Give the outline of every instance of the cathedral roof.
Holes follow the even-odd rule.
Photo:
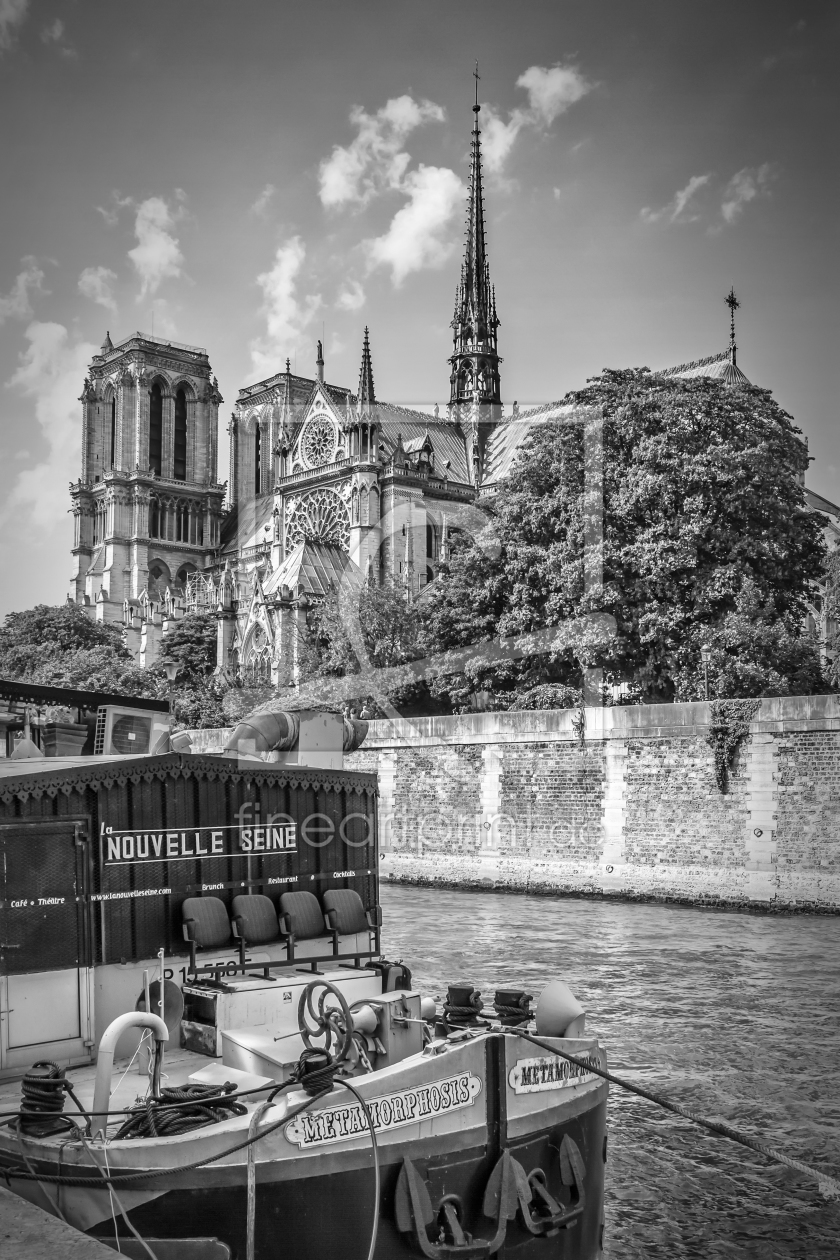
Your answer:
[[[342,583],[360,584],[364,576],[346,552],[336,545],[302,540],[293,549],[279,567],[270,575],[263,587],[266,598],[279,596],[282,587],[286,586],[294,593],[304,590],[321,598]]]
[[[380,434],[380,442],[390,454],[396,446],[398,434],[402,435],[404,451],[418,439],[420,448],[428,432],[434,451],[436,471],[441,476],[445,468],[449,479],[465,484],[471,483],[464,434],[453,422],[432,417],[427,414],[392,404],[378,403],[376,407]]]
[[[538,406],[503,419],[494,427],[489,435],[485,455],[485,469],[482,485],[482,489],[490,489],[509,474],[519,450],[534,426],[571,412],[573,408],[559,401]]]
[[[703,377],[721,380],[728,385],[750,385],[750,381],[737,365],[731,353],[731,347],[722,352],[697,360],[661,370],[657,374],[663,376],[689,379]]]
[[[232,507],[223,520],[220,539],[220,547],[223,553],[237,552],[243,548],[256,545],[264,541],[264,527],[271,522],[274,505],[274,496],[272,492],[236,504]]]

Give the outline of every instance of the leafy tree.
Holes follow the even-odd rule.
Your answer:
[[[151,684],[156,687],[157,693],[171,698],[176,728],[224,726],[228,721],[222,703],[227,686],[214,676],[217,650],[217,622],[211,613],[187,615],[172,625],[163,638],[158,659],[147,672]],[[166,665],[178,665],[178,672],[172,685],[166,682]]]
[[[56,606],[38,605],[30,610],[9,613],[0,627],[0,677],[17,678],[29,682],[127,696],[142,696],[171,699],[176,727],[225,725],[221,702],[224,689],[213,677],[216,654],[216,623],[212,615],[187,616],[172,627],[164,637],[159,662],[146,669],[140,668],[123,644],[121,626],[96,622],[78,605],[68,603]],[[173,686],[167,682],[164,664],[174,660],[181,670]]]
[[[401,585],[387,581],[379,585],[367,581],[359,588],[330,593],[310,610],[307,626],[298,654],[303,679],[338,679],[361,674],[369,670],[388,671],[385,677],[376,680],[379,693],[400,709],[417,705],[426,695],[425,685],[411,680],[410,673],[399,670],[421,657],[419,609]],[[372,696],[356,696],[350,707],[370,710],[375,704]]]
[[[840,545],[836,544],[829,553],[826,566],[824,604],[823,612],[828,628],[826,647],[828,658],[825,668],[825,675],[833,687],[840,688]]]
[[[0,676],[25,680],[29,682],[89,690],[112,690],[118,693],[138,694],[139,681],[133,659],[123,645],[120,627],[96,622],[78,605],[68,603],[55,606],[40,604],[29,610],[9,613],[0,627]]]
[[[452,555],[424,609],[424,641],[429,651],[479,644],[464,670],[437,683],[457,708],[465,706],[465,692],[493,688],[503,704],[542,682],[581,686],[584,668],[602,669],[605,682],[631,682],[647,701],[690,698],[702,694],[700,646],[709,641],[721,655],[714,678],[720,694],[768,694],[822,686],[816,644],[802,631],[810,583],[820,578],[824,554],[820,519],[806,509],[800,480],[808,458],[793,422],[766,391],[750,386],[731,388],[708,378],[665,378],[642,370],[608,371],[565,399],[569,411],[534,427],[496,501],[493,548],[480,538]],[[526,637],[548,627],[560,627],[552,649],[496,664],[479,645],[491,637]],[[756,614],[760,621],[748,635],[746,622]]]
[[[580,705],[582,701],[582,691],[564,684],[540,684],[528,690],[519,693],[510,705],[511,710],[544,710],[574,708]]]

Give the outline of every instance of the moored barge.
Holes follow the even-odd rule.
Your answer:
[[[175,751],[0,761],[3,938],[0,950],[0,1170],[10,1189],[129,1254],[214,1260],[364,1258],[505,1256],[595,1259],[602,1246],[607,1094],[605,1049],[585,1033],[583,1012],[561,981],[550,983],[533,1009],[514,977],[485,1004],[469,983],[451,985],[442,1004],[413,988],[409,967],[384,958],[380,934],[376,776],[342,768],[342,751],[361,742],[365,726],[325,713],[281,714],[235,732],[224,756]]]

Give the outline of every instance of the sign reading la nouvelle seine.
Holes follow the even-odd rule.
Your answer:
[[[441,1081],[366,1100],[377,1132],[386,1131],[446,1114],[473,1105],[482,1088],[482,1080],[468,1071]],[[357,1103],[346,1106],[303,1112],[285,1127],[286,1139],[302,1148],[344,1141],[369,1134],[368,1122],[362,1109]]]
[[[168,861],[194,861],[208,858],[250,856],[257,854],[292,852],[296,851],[296,828],[293,821],[284,816],[282,821],[273,821],[265,825],[202,827],[197,829],[142,832],[113,830],[103,823],[101,829],[102,859],[106,866]]]

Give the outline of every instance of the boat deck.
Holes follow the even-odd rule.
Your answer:
[[[112,1089],[109,1111],[127,1110],[146,1099],[150,1088],[148,1072],[138,1070],[139,1055],[133,1062],[128,1057],[115,1061],[112,1079]],[[214,1065],[218,1073],[232,1080],[244,1075],[232,1069],[225,1069],[219,1060],[182,1048],[165,1051],[161,1087],[184,1086],[193,1074]],[[97,1066],[90,1064],[67,1069],[65,1074],[81,1104],[88,1112],[92,1109]],[[21,1100],[21,1078],[0,1081],[0,1113],[18,1112]],[[127,1117],[119,1115],[108,1126],[109,1137],[113,1135]],[[254,1106],[263,1099],[264,1094],[255,1094],[241,1099],[244,1104]],[[63,1113],[72,1117],[77,1108],[68,1094]],[[237,1088],[248,1087],[237,1081]]]

